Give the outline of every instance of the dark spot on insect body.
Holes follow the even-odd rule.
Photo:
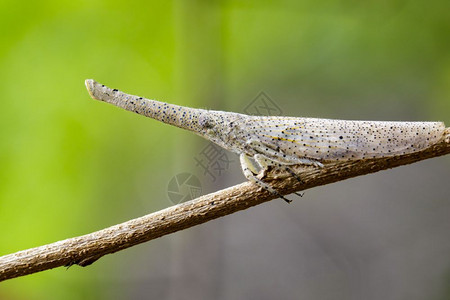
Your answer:
[[[116,89],[111,90],[114,92],[118,92],[118,90]]]
[[[340,138],[342,141],[343,137],[344,136],[339,136],[339,140]]]

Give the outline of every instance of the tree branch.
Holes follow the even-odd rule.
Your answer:
[[[87,266],[106,254],[110,254],[156,238],[206,222],[274,199],[274,195],[249,182],[240,184],[208,195],[202,196],[191,201],[170,207],[157,212],[113,226],[93,233],[22,251],[0,257],[0,281],[30,274],[57,267],[74,265]],[[288,194],[362,175],[416,162],[450,153],[450,128],[447,128],[441,141],[433,146],[420,152],[394,157],[352,161],[329,164],[322,168],[308,167],[300,167],[293,169],[301,174],[302,183],[294,178],[272,172],[260,175],[267,182],[283,194]]]

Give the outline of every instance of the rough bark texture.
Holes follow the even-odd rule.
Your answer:
[[[240,184],[211,194],[205,195],[188,202],[173,206],[151,214],[116,225],[96,232],[46,245],[21,251],[0,257],[0,281],[30,274],[57,267],[74,265],[87,266],[106,254],[110,254],[144,242],[218,218],[271,200],[277,197],[248,182]],[[423,151],[397,157],[344,162],[327,165],[323,168],[310,167],[306,168],[298,168],[302,181],[276,173],[260,174],[268,182],[279,191],[284,194],[288,194],[362,175],[416,162],[422,160],[443,155],[450,153],[450,128],[447,128],[443,140],[432,147]]]

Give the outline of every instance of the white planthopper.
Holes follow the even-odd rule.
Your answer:
[[[435,144],[443,138],[445,127],[443,122],[400,122],[340,120],[313,118],[266,116],[251,116],[237,113],[190,108],[161,102],[127,94],[100,84],[89,78],[85,83],[91,97],[166,123],[189,130],[215,143],[224,148],[240,155],[241,166],[247,179],[289,202],[284,196],[256,176],[260,170],[265,170],[270,166],[277,168],[284,168],[295,176],[289,166],[298,165],[311,165],[322,168],[324,164],[336,161],[344,161],[369,158],[389,157],[421,151]],[[258,167],[253,164],[250,158],[254,159]]]

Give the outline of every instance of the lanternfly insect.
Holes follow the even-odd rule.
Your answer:
[[[277,168],[283,168],[292,173],[289,167],[293,165],[310,165],[321,167],[329,162],[394,156],[421,151],[435,144],[443,137],[445,126],[442,122],[405,122],[359,121],[293,117],[263,116],[251,116],[237,113],[190,108],[161,102],[127,94],[110,88],[88,79],[85,83],[92,98],[106,102],[136,113],[191,131],[213,142],[226,149],[239,154],[243,172],[247,179],[289,202],[284,196],[256,176],[261,169],[265,170],[270,166]],[[256,162],[256,167],[250,158]]]

